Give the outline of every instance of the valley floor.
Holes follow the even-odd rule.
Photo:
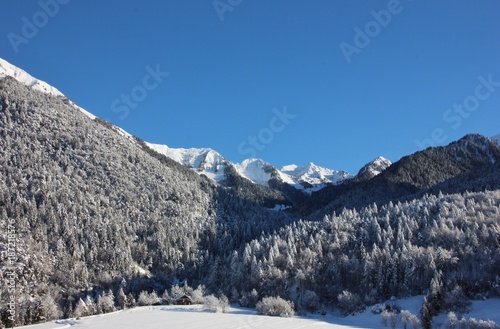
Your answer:
[[[324,316],[316,314],[291,318],[282,318],[257,315],[254,309],[235,307],[229,307],[227,313],[213,313],[202,311],[202,305],[184,306],[159,306],[139,307],[113,313],[83,318],[77,320],[73,319],[54,321],[42,324],[21,327],[27,329],[61,329],[65,328],[84,329],[90,329],[139,328],[143,329],[174,328],[192,329],[196,328],[213,329],[219,329],[226,328],[230,329],[261,328],[284,329],[319,328],[390,328],[382,325],[381,316],[373,314],[369,307],[362,313],[353,316],[343,317],[330,313]],[[484,301],[474,301],[471,313],[464,315],[467,319],[473,317],[477,319],[490,320],[500,323],[500,299],[492,299]],[[418,296],[398,301],[397,303],[403,310],[408,310],[414,314],[418,314],[423,296]],[[446,315],[442,315],[434,319],[434,327],[445,327]],[[398,323],[397,328],[402,328],[402,324]]]

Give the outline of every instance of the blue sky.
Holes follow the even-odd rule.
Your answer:
[[[249,156],[259,157],[279,167],[291,163],[302,165],[311,162],[327,167],[356,173],[362,165],[380,155],[394,161],[423,147],[446,144],[470,132],[492,136],[500,133],[500,3],[496,0],[473,1],[387,0],[382,1],[212,0],[144,0],[3,0],[0,5],[2,16],[0,24],[0,57],[55,86],[76,103],[95,114],[150,142],[166,144],[172,147],[211,147],[235,163]]]

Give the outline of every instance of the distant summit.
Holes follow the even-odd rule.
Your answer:
[[[304,190],[309,193],[319,190],[329,184],[337,185],[341,183],[352,176],[348,173],[344,171],[334,170],[318,166],[311,162],[305,166],[301,167],[293,164],[282,167],[281,172],[288,177],[291,178],[295,185],[301,186],[299,188]]]
[[[192,169],[199,174],[203,174],[212,180],[218,182],[224,179],[224,170],[227,165],[227,162],[224,157],[212,149],[208,148],[171,148],[166,145],[156,144],[146,142],[146,145],[155,151],[166,156],[188,168]]]
[[[356,176],[356,178],[361,179],[370,179],[378,175],[384,171],[391,165],[392,165],[392,162],[387,159],[383,157],[379,157],[362,167]]]

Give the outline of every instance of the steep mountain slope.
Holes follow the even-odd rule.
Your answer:
[[[490,139],[480,135],[470,134],[457,141],[443,147],[430,148],[404,157],[390,166],[380,174],[368,180],[352,180],[338,186],[329,186],[315,193],[312,198],[297,207],[304,214],[315,212],[317,217],[320,213],[335,211],[340,211],[344,208],[358,208],[375,203],[382,204],[397,200],[406,200],[420,196],[424,193],[439,193],[440,189],[444,193],[453,193],[467,191],[478,191],[486,189],[497,189],[500,185],[500,146]]]
[[[23,70],[15,66],[0,58],[0,79],[10,76],[21,83],[33,89],[55,96],[64,97],[64,96],[59,90],[43,81],[35,78]]]
[[[350,313],[369,303],[380,302],[392,296],[399,297],[427,293],[425,308],[442,309],[467,306],[467,298],[489,294],[500,295],[500,257],[498,245],[500,190],[500,145],[480,135],[469,135],[445,147],[427,149],[404,158],[369,179],[350,179],[339,185],[329,185],[304,200],[305,194],[285,182],[279,171],[261,160],[248,160],[239,166],[225,165],[223,178],[218,185],[196,170],[221,170],[213,165],[221,159],[211,150],[198,151],[186,150],[176,155],[195,171],[156,151],[141,140],[106,122],[85,113],[66,98],[49,89],[38,90],[23,77],[20,82],[8,75],[5,66],[0,81],[0,317],[0,327],[27,324],[56,318],[109,312],[118,307],[131,306],[145,294],[165,293],[166,298],[180,292],[186,293],[199,284],[210,294],[224,294],[241,305],[253,306],[264,296],[280,296],[291,300],[302,308],[312,310],[333,305]],[[292,212],[271,211],[266,209],[292,199],[309,218],[300,221]],[[291,169],[297,177],[328,179],[323,169],[309,166]]]
[[[260,159],[246,159],[240,163],[234,164],[235,169],[240,175],[257,184],[267,186],[270,179],[279,175],[275,167],[268,163]]]
[[[64,102],[78,109],[87,116],[92,119],[96,118],[94,115],[82,108],[77,105],[64,96],[59,90],[43,81],[35,78],[23,70],[15,66],[0,58],[0,80],[6,77],[10,77],[30,88],[59,98],[64,99]]]
[[[365,180],[370,179],[378,175],[384,171],[391,165],[392,165],[392,162],[388,160],[383,157],[378,157],[361,168],[356,176],[356,179],[361,180]]]
[[[153,151],[141,142],[133,142],[128,135],[101,120],[92,120],[62,98],[34,90],[8,76],[0,80],[0,206],[2,220],[0,224],[0,259],[2,275],[9,272],[16,278],[17,290],[16,300],[21,304],[27,303],[31,295],[37,296],[33,303],[53,305],[53,300],[58,300],[66,313],[69,298],[83,289],[94,286],[103,287],[118,278],[124,278],[132,284],[148,272],[159,280],[170,280],[177,276],[195,282],[210,271],[211,261],[216,255],[228,254],[263,231],[273,230],[288,221],[286,214],[269,211],[252,201],[238,198],[232,190],[220,187],[174,161]],[[16,253],[7,253],[12,236],[16,238]],[[206,281],[218,286],[218,277]],[[2,284],[0,293],[6,294],[7,288]],[[0,304],[0,315],[5,311]]]

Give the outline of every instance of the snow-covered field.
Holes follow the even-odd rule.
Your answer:
[[[342,317],[331,314],[324,315],[316,314],[304,316],[297,316],[293,318],[282,318],[257,315],[255,310],[236,307],[229,307],[227,313],[212,313],[203,311],[201,305],[192,306],[160,306],[140,307],[108,314],[77,319],[53,321],[48,323],[22,327],[33,329],[59,329],[63,328],[88,329],[141,328],[141,329],[176,328],[190,329],[194,328],[217,329],[229,328],[233,329],[256,328],[289,329],[302,328],[386,328],[382,324],[380,315],[372,314],[369,308],[364,312],[354,316]],[[500,324],[500,299],[492,299],[485,301],[474,301],[471,313],[467,314],[466,318],[474,317],[478,320],[492,320]],[[396,301],[401,308],[418,315],[423,296],[419,296]],[[444,327],[445,315],[435,318],[435,327]],[[396,328],[402,328],[400,322]]]

